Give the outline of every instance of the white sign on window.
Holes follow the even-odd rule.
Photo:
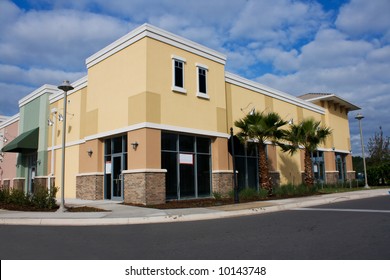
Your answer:
[[[105,166],[106,174],[111,174],[111,161],[106,161]]]
[[[191,154],[180,154],[180,164],[186,164],[193,165],[193,155]]]

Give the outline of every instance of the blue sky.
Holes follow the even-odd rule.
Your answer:
[[[18,111],[18,100],[44,84],[60,84],[65,78],[74,81],[86,75],[85,59],[89,56],[143,23],[147,22],[224,53],[228,58],[226,70],[296,96],[310,92],[327,92],[334,93],[361,107],[364,116],[363,127],[365,142],[382,126],[385,135],[390,135],[389,109],[390,101],[390,0],[353,0],[349,1],[333,0],[233,0],[199,0],[195,1],[165,0],[83,0],[31,0],[20,1],[0,0],[0,115],[15,115]],[[351,139],[353,154],[361,154],[358,124],[354,117],[357,112],[350,112]]]

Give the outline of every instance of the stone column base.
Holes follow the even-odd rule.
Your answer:
[[[332,171],[334,172],[324,172],[326,173],[326,177],[325,180],[326,184],[336,184],[338,183],[338,179],[339,173],[336,171]]]
[[[11,189],[10,188],[11,179],[10,181],[10,179],[3,179],[2,185],[1,188],[7,190]]]
[[[346,177],[347,181],[352,181],[356,179],[356,172],[354,171],[347,171]]]
[[[76,177],[76,198],[88,200],[100,200],[104,199],[104,175],[101,173],[91,173],[89,174],[78,174]]]
[[[167,170],[163,169],[144,169],[140,170],[131,170],[123,171],[124,183],[124,202],[127,203],[139,204],[148,205],[153,205],[166,203],[166,183],[165,179]]]
[[[220,194],[223,198],[229,197],[229,192],[233,191],[234,185],[233,171],[227,170],[225,171],[213,171],[212,174],[212,192]]]
[[[34,193],[41,190],[48,190],[49,176],[36,176],[34,179]],[[51,186],[49,187],[53,187],[54,185],[54,177],[49,177],[51,178],[50,181]]]
[[[14,178],[13,181],[13,189],[15,190],[24,191],[25,182],[25,178]]]

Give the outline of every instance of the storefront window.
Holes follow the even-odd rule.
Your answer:
[[[338,172],[338,177],[339,181],[344,181],[346,178],[346,164],[345,157],[346,159],[346,154],[340,153],[335,153],[336,163],[336,169]]]
[[[325,178],[325,172],[324,155],[323,151],[314,151],[311,155],[312,162],[313,166],[313,171],[315,179],[318,182],[323,182]]]
[[[188,135],[164,132],[162,135],[162,168],[167,170],[166,179],[166,195],[167,199],[181,199],[203,197],[211,196],[211,155],[210,151],[211,139],[204,137],[199,137]]]
[[[252,188],[258,190],[259,181],[258,164],[258,152],[257,143],[251,142],[247,142],[246,145],[240,143],[235,152],[235,158],[236,168],[238,172],[237,177],[239,189]]]

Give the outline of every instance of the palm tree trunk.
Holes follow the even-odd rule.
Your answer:
[[[304,180],[306,185],[311,187],[312,186],[314,185],[314,175],[312,166],[311,153],[306,149],[305,148],[304,162],[305,176]]]
[[[258,144],[259,164],[259,175],[260,187],[267,190],[268,190],[270,194],[272,190],[271,188],[271,184],[269,178],[269,172],[268,163],[266,155],[266,147],[267,146],[262,143]]]

